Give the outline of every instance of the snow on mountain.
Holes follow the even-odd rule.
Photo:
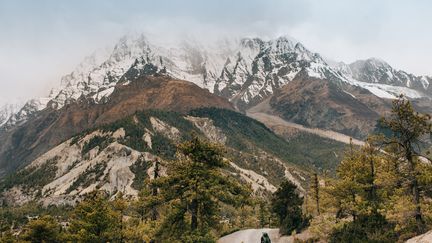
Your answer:
[[[34,99],[30,100],[23,105],[24,106],[17,105],[13,105],[15,108],[14,112],[10,113],[6,120],[5,120],[1,123],[0,128],[4,126],[11,126],[24,122],[28,119],[28,117],[37,112],[47,107],[47,105],[50,100],[50,98],[40,98],[38,99]],[[0,113],[4,113],[1,109]]]
[[[4,125],[8,120],[22,108],[22,104],[6,104],[1,107],[0,108],[0,127]]]
[[[373,83],[361,82],[357,80],[352,79],[348,79],[350,84],[351,84],[364,88],[368,90],[375,95],[381,98],[392,99],[396,98],[397,97],[402,94],[407,97],[410,98],[415,99],[424,97],[428,97],[428,96],[424,94],[424,93],[408,87],[388,85],[389,84]]]
[[[352,74],[353,78],[360,81],[370,83],[380,83],[400,86],[404,86],[411,87],[411,78],[408,73],[398,71],[392,68],[389,64],[384,61],[380,59],[375,58],[371,58],[366,60],[359,60],[349,64]]]
[[[413,98],[427,97],[432,94],[430,86],[431,78],[427,77],[417,77],[411,74],[396,70],[382,60],[370,59],[355,62],[351,64],[328,62],[323,59],[319,54],[311,52],[300,43],[289,37],[284,36],[270,40],[264,40],[259,38],[225,39],[210,43],[204,43],[193,40],[184,41],[161,45],[156,43],[151,43],[143,34],[122,37],[110,52],[89,56],[71,73],[62,78],[60,87],[52,90],[48,97],[30,101],[18,112],[13,116],[3,116],[0,124],[7,124],[11,125],[24,120],[33,113],[43,109],[48,105],[52,108],[59,109],[69,102],[85,97],[97,103],[105,102],[113,91],[116,84],[120,82],[126,85],[128,81],[142,75],[161,73],[177,78],[190,81],[216,94],[227,98],[235,104],[241,111],[258,103],[292,80],[300,73],[305,74],[312,78],[327,79],[339,83],[346,83],[367,89],[377,96],[384,98],[393,98],[401,93]]]
[[[431,97],[432,92],[429,87],[430,81],[432,81],[429,77],[423,76],[417,76],[395,69],[383,60],[375,58],[370,58],[366,60],[359,60],[350,64],[346,64],[342,62],[334,63],[330,62],[333,68],[343,74],[347,79],[346,81],[354,85],[362,87],[368,90],[378,97],[391,99],[401,94],[413,99],[425,97]]]
[[[63,77],[61,81],[61,89],[55,90],[51,93],[50,97],[53,102],[52,106],[57,109],[62,107],[69,101],[75,100],[82,96],[93,96],[98,103],[102,98],[110,95],[116,83],[120,78],[130,67],[135,60],[146,52],[148,45],[146,38],[141,35],[134,38],[121,38],[107,58],[107,59],[101,62],[99,57],[95,55],[88,57],[70,74]],[[106,53],[101,55],[107,56]]]
[[[300,43],[286,37],[280,37],[274,40],[264,41],[258,38],[250,39],[243,39],[240,43],[240,47],[236,52],[237,56],[229,58],[215,86],[214,92],[230,99],[240,109],[244,109],[258,103],[278,89],[294,79],[299,72],[304,71],[311,77],[322,78],[338,74],[331,70],[319,54],[313,53],[308,50]]]
[[[86,60],[76,68],[74,72],[62,78],[62,84],[61,88],[52,92],[50,96],[52,108],[59,109],[68,102],[75,100],[82,96],[91,97],[96,102],[100,102],[110,95],[118,81],[123,77],[123,82],[144,74],[165,73],[173,77],[190,81],[204,88],[233,100],[239,101],[242,105],[246,105],[256,99],[262,99],[294,78],[302,68],[306,68],[311,75],[323,78],[323,69],[326,65],[319,55],[309,51],[302,45],[286,37],[281,37],[275,40],[265,41],[258,38],[249,38],[225,40],[214,43],[199,43],[195,41],[184,42],[161,46],[150,43],[143,35],[123,37],[115,46],[112,52],[106,60],[100,64],[96,62],[91,58]]]

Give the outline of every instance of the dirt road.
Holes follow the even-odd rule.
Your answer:
[[[229,235],[223,237],[218,240],[217,243],[260,243],[261,237],[264,231],[269,235],[272,243],[294,243],[294,236],[286,236],[280,237],[279,234],[279,229],[261,228],[263,229],[248,229],[235,232]],[[298,239],[304,240],[309,239],[310,235],[308,231],[306,231],[295,236]]]

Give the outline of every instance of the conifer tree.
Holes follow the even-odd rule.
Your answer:
[[[359,214],[367,215],[378,211],[379,203],[379,199],[377,195],[376,175],[375,168],[381,159],[379,151],[368,143],[360,149],[354,149],[352,145],[345,157],[341,162],[337,169],[337,179],[332,193],[338,201],[341,210],[338,216],[341,216],[345,213],[350,213],[355,221]]]
[[[187,242],[213,242],[214,239],[212,235],[211,230],[216,228],[219,223],[218,217],[221,203],[239,206],[249,199],[250,191],[222,173],[221,169],[229,164],[224,158],[222,148],[218,145],[210,143],[193,136],[191,140],[178,145],[177,160],[170,163],[167,177],[162,177],[158,180],[161,190],[163,200],[170,203],[171,209],[161,226],[158,236],[162,239],[174,242],[178,241]]]
[[[54,218],[48,215],[46,215],[36,219],[32,220],[24,227],[24,231],[21,238],[26,241],[37,243],[50,242],[54,243],[57,242],[62,242],[61,233],[61,227]]]
[[[88,194],[84,200],[78,204],[72,213],[70,226],[71,240],[81,242],[108,242],[113,240],[116,230],[118,226],[116,225],[118,221],[110,208],[107,200],[103,192],[95,191]]]
[[[159,172],[160,174],[160,163],[158,159],[157,158],[154,164],[153,179],[153,180],[157,180],[160,177]],[[157,220],[158,217],[157,204],[153,203],[155,204],[151,204],[151,218],[153,221]],[[152,188],[152,198],[157,198],[158,194],[158,187],[157,187],[154,182],[151,186]]]
[[[335,228],[330,235],[329,242],[395,242],[396,236],[393,223],[388,222],[385,216],[381,214],[382,209],[385,208],[382,197],[383,185],[379,184],[385,182],[379,176],[378,169],[387,164],[387,160],[379,150],[370,144],[369,138],[363,147],[356,149],[352,146],[346,156],[341,162],[337,170],[337,178],[332,193],[338,202],[341,209],[338,216],[343,217],[345,213],[351,214],[353,220],[344,224],[342,228]]]
[[[317,211],[317,215],[320,215],[320,192],[319,183],[318,174],[316,173],[314,173],[312,181],[311,190],[312,188],[312,197],[315,203],[316,211]]]
[[[258,203],[259,209],[259,225],[262,229],[263,228],[267,226],[270,225],[270,213],[268,208],[268,204],[263,200],[265,199],[260,199]]]
[[[414,205],[415,205],[414,216],[416,223],[417,233],[423,232],[425,228],[425,222],[422,214],[421,205],[421,189],[419,185],[419,179],[418,162],[421,158],[428,159],[425,154],[422,153],[421,148],[425,138],[432,133],[432,126],[430,121],[431,117],[428,115],[420,114],[415,112],[409,100],[402,96],[395,100],[394,100],[391,114],[387,117],[382,118],[380,122],[381,126],[391,131],[391,135],[387,137],[382,137],[381,144],[385,146],[386,151],[397,156],[397,162],[396,166],[398,170],[404,169],[407,172],[400,174],[405,177],[403,178],[409,185]]]
[[[118,192],[115,198],[111,203],[115,219],[116,218],[117,219],[115,225],[117,225],[118,226],[115,234],[117,241],[121,243],[125,242],[124,235],[125,227],[125,223],[123,219],[125,214],[125,212],[128,207],[128,203],[124,197],[124,196],[122,192]]]
[[[144,222],[149,216],[150,209],[149,208],[149,199],[151,196],[149,189],[147,187],[143,187],[138,193],[138,197],[136,201],[133,202],[133,205],[134,211],[137,215],[138,219],[139,217],[140,222]]]
[[[153,170],[151,174],[151,178],[145,180],[144,183],[145,186],[141,189],[138,195],[138,200],[135,204],[135,209],[139,216],[141,221],[143,221],[146,219],[151,219],[152,221],[156,221],[159,215],[158,211],[158,207],[160,203],[159,194],[159,189],[157,183],[153,183],[160,178],[160,168],[161,164],[158,158],[153,163]]]
[[[273,195],[271,205],[273,213],[277,215],[279,222],[280,230],[281,234],[285,234],[289,235],[295,230],[298,232],[305,227],[308,223],[308,219],[305,218],[302,212],[302,208],[303,200],[298,194],[296,185],[289,181],[284,181]]]

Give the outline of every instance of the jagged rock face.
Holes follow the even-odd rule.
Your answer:
[[[6,104],[0,108],[0,127],[4,125],[10,119],[21,109],[21,105],[17,104]]]
[[[231,104],[223,98],[214,95],[190,82],[175,80],[165,77],[150,77],[142,77],[127,84],[119,84],[107,102],[99,104],[90,99],[83,99],[65,106],[61,109],[48,108],[38,113],[27,122],[21,125],[0,133],[0,175],[17,168],[21,165],[29,162],[52,147],[76,134],[92,127],[113,122],[139,111],[153,109],[171,110],[178,112],[186,112],[192,109],[203,107],[215,107],[233,109]]]
[[[396,70],[384,61],[376,58],[368,58],[370,59],[356,61],[350,64],[340,63],[335,64],[334,67],[345,75],[359,81],[374,84],[380,84],[410,88],[419,92],[424,93],[429,96],[432,94],[430,86],[431,78],[427,76],[417,76],[401,70]],[[401,93],[408,92],[404,89],[400,89]]]
[[[388,112],[389,104],[378,99],[374,101],[363,96],[371,96],[371,93],[366,90],[350,86],[348,87],[339,86],[327,80],[304,78],[298,77],[291,82],[270,98],[267,112],[276,114],[287,120],[307,126],[333,130],[341,133],[360,138],[366,137],[369,132],[374,129],[376,122],[382,113],[379,112],[387,108]]]
[[[155,160],[159,161],[161,168],[160,175],[166,175],[166,165],[174,158],[176,145],[189,137],[191,132],[215,142],[224,142],[228,151],[226,155],[231,165],[224,172],[227,176],[231,176],[245,183],[250,183],[256,193],[267,193],[275,190],[277,184],[285,179],[293,180],[302,191],[306,183],[305,172],[290,162],[281,160],[276,150],[271,151],[255,142],[259,138],[253,133],[262,132],[267,137],[278,138],[264,127],[257,129],[253,126],[261,126],[254,120],[244,117],[241,125],[235,118],[242,115],[227,110],[213,109],[197,109],[202,116],[195,116],[157,110],[137,113],[122,120],[93,129],[64,141],[36,158],[12,176],[7,178],[0,183],[0,198],[8,204],[20,204],[33,200],[41,201],[44,205],[55,204],[72,204],[78,200],[87,193],[97,189],[105,191],[110,195],[115,195],[119,190],[128,196],[137,196],[139,190],[143,185],[145,179],[151,178]],[[222,127],[217,127],[214,118],[218,112],[225,114],[225,119],[234,119],[233,123],[239,130],[248,131],[241,138]],[[282,147],[288,145],[284,140],[280,139],[277,145]],[[232,146],[240,143],[248,144],[240,149]]]
[[[315,77],[324,77],[324,73],[332,73],[319,55],[308,51],[302,44],[285,37],[267,41],[256,38],[246,38],[239,40],[228,40],[214,43],[194,43],[184,42],[170,46],[161,46],[150,43],[144,36],[140,35],[136,37],[124,37],[115,46],[112,52],[101,57],[92,56],[88,57],[71,73],[62,78],[60,87],[51,91],[48,97],[31,101],[32,106],[26,106],[21,110],[22,115],[8,121],[7,125],[11,126],[21,121],[25,121],[26,117],[47,107],[58,109],[83,97],[91,99],[96,103],[104,103],[109,98],[118,82],[128,82],[143,75],[164,74],[176,78],[190,81],[205,89],[229,99],[242,110],[257,103],[294,78],[300,70],[305,70]]]
[[[360,87],[370,91],[372,96],[388,99],[392,99],[401,93],[413,99],[424,98],[430,99],[432,93],[430,85],[431,77],[419,77],[394,69],[389,65],[381,60],[373,59],[355,62],[351,64],[338,63],[329,65],[319,54],[311,52],[298,42],[286,37],[281,37],[268,41],[258,38],[228,39],[218,41],[202,43],[195,41],[185,41],[176,43],[160,45],[149,41],[144,35],[122,37],[110,52],[88,57],[71,73],[63,77],[59,88],[53,90],[48,97],[31,101],[7,121],[3,129],[11,127],[15,124],[22,123],[39,111],[48,107],[52,109],[58,109],[81,98],[85,98],[99,104],[107,102],[111,97],[115,87],[119,83],[127,83],[144,75],[150,75],[161,74],[180,79],[189,81],[218,95],[229,99],[239,110],[243,111],[256,105],[282,88],[301,73],[305,74],[310,78],[324,79],[339,85]]]
[[[424,77],[419,81],[404,79],[404,73],[393,70],[387,65],[374,60],[350,65],[340,63],[338,67],[328,65],[319,55],[306,49],[302,44],[285,37],[266,41],[259,38],[247,38],[211,43],[185,42],[167,45],[156,45],[141,35],[132,38],[124,37],[115,46],[112,51],[103,55],[89,57],[70,74],[63,77],[61,87],[52,91],[48,98],[31,100],[19,111],[12,115],[4,116],[0,130],[0,175],[30,161],[71,136],[93,126],[111,122],[140,110],[149,109],[165,109],[183,112],[202,106],[212,106],[243,111],[259,105],[264,101],[272,100],[270,112],[275,112],[286,120],[300,122],[304,125],[331,129],[361,138],[374,126],[377,115],[381,115],[388,110],[389,100],[402,93],[413,99],[423,112],[430,112],[429,78]],[[388,71],[396,78],[392,80]],[[193,83],[176,80],[183,79]],[[419,84],[425,89],[418,89]]]
[[[395,70],[388,64],[383,61],[376,59],[373,58],[365,60],[358,60],[348,65],[351,70],[352,76],[356,79],[360,81],[371,83],[377,83],[392,84],[402,86],[408,86],[410,78],[407,74],[403,72],[399,72]]]
[[[222,131],[222,130],[215,126],[213,120],[206,118],[195,117],[191,116],[184,117],[194,124],[200,131],[204,133],[209,140],[215,143],[224,144],[226,144],[227,138],[223,132]]]
[[[96,189],[100,189],[112,194],[118,191],[123,191],[126,195],[137,196],[137,190],[133,188],[135,174],[131,171],[131,166],[139,166],[140,163],[147,163],[147,167],[150,167],[151,163],[155,161],[156,157],[146,152],[139,152],[116,142],[112,133],[96,131],[73,143],[71,139],[55,147],[35,160],[21,171],[17,176],[21,176],[27,179],[28,181],[19,182],[10,189],[4,193],[4,197],[9,204],[20,204],[37,198],[46,204],[58,204],[71,203],[82,195],[87,193]],[[97,137],[107,139],[106,148],[99,145],[84,153],[84,149],[88,146],[89,142]],[[42,173],[43,178],[40,177]]]
[[[24,123],[35,114],[41,110],[45,108],[49,100],[48,98],[41,98],[39,99],[34,99],[30,100],[24,104],[7,104],[0,108],[0,132],[15,125],[18,125]]]

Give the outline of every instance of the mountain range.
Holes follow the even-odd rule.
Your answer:
[[[196,41],[182,42],[166,45],[159,45],[153,44],[143,35],[122,37],[110,53],[89,56],[72,72],[62,78],[60,87],[52,90],[47,97],[32,100],[28,102],[17,112],[10,113],[10,109],[3,108],[0,114],[5,127],[24,121],[34,113],[49,106],[55,109],[59,109],[65,105],[83,96],[93,99],[96,103],[102,102],[109,97],[118,82],[126,82],[132,78],[147,74],[164,73],[174,78],[190,81],[215,94],[226,98],[234,104],[238,110],[243,111],[256,105],[272,95],[295,78],[304,74],[309,77],[327,80],[340,86],[355,86],[365,89],[380,98],[390,99],[402,93],[412,99],[432,98],[432,91],[430,85],[431,77],[425,76],[418,76],[394,69],[384,61],[374,58],[360,60],[350,64],[324,60],[319,54],[311,52],[300,43],[288,37],[280,37],[276,39],[267,41],[257,38],[227,39],[213,43],[200,43]]]
[[[269,40],[258,38],[225,39],[209,43],[194,41],[183,41],[167,44],[152,43],[143,35],[121,37],[110,52],[89,56],[70,73],[61,79],[61,84],[46,97],[30,100],[21,106],[8,105],[0,110],[0,176],[7,200],[22,201],[42,195],[51,204],[57,199],[66,200],[95,188],[123,189],[133,196],[138,188],[133,188],[134,179],[143,175],[132,169],[139,165],[148,171],[155,159],[168,160],[177,142],[186,138],[191,131],[211,140],[225,144],[232,159],[231,172],[255,187],[271,191],[285,176],[304,188],[307,183],[307,174],[313,170],[334,170],[350,137],[356,138],[357,144],[375,129],[377,119],[390,110],[392,99],[402,94],[409,98],[417,109],[423,112],[431,112],[432,77],[418,76],[395,69],[382,60],[372,58],[348,64],[328,60],[304,47],[301,43],[285,36]],[[163,149],[157,152],[152,144],[159,144]],[[31,186],[30,181],[38,182]]]

